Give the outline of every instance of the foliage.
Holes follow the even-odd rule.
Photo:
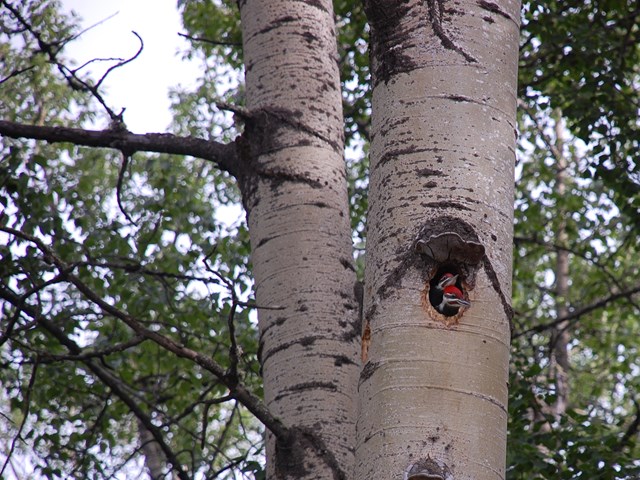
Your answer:
[[[139,467],[141,429],[126,401],[132,402],[159,428],[191,471],[224,469],[260,455],[262,442],[255,421],[236,401],[226,397],[226,388],[192,362],[175,358],[155,344],[143,340],[63,279],[43,250],[38,249],[28,238],[37,238],[64,260],[86,287],[154,331],[160,332],[189,348],[206,352],[228,369],[230,326],[243,351],[239,359],[245,384],[260,393],[256,330],[245,303],[251,299],[246,226],[242,221],[220,222],[218,211],[239,200],[236,189],[209,163],[164,155],[136,155],[122,173],[123,158],[110,151],[3,140],[0,176],[1,227],[20,231],[24,237],[2,234],[0,274],[2,293],[3,336],[1,382],[5,391],[3,411],[13,427],[3,429],[3,452],[13,443],[45,477],[103,478]],[[80,124],[95,117],[89,97],[79,92],[69,97],[69,90],[42,53],[36,53],[35,68],[7,80],[1,92],[5,117],[27,123]],[[33,3],[22,8],[35,21],[42,18],[47,42],[63,41],[76,31],[59,17],[55,3]],[[26,31],[23,44],[2,41],[3,55],[10,69],[22,69],[27,49],[38,50]],[[124,394],[119,395],[100,381],[98,371],[110,376]],[[118,210],[117,196],[125,211]],[[11,440],[21,431],[19,442]],[[115,191],[122,174],[122,187]]]
[[[639,334],[638,275],[637,257],[639,179],[633,154],[637,151],[638,127],[638,46],[637,5],[633,2],[546,2],[541,4],[527,3],[524,9],[520,79],[522,101],[515,223],[513,304],[516,311],[510,398],[508,478],[637,478],[639,471],[638,427],[639,423],[637,349],[632,340]],[[551,412],[560,388],[554,379],[551,355],[557,325],[567,329],[570,337],[569,397],[567,410],[560,417]],[[554,288],[557,275],[555,262],[559,251],[569,252],[570,289],[568,298],[559,298]],[[558,189],[559,154],[567,162],[564,193]],[[568,306],[567,324],[559,324],[558,306]]]
[[[227,389],[200,366],[174,356],[136,334],[57,272],[46,249],[53,249],[87,288],[150,329],[193,349],[209,353],[225,370],[233,369],[229,339],[236,338],[242,352],[238,360],[242,381],[259,396],[258,338],[251,306],[251,269],[245,220],[222,221],[222,212],[238,212],[239,195],[232,180],[204,161],[165,155],[136,155],[128,161],[110,151],[2,139],[0,171],[0,271],[2,420],[0,430],[3,452],[13,447],[46,478],[102,478],[143,469],[145,429],[131,410],[135,404],[193,474],[262,478],[261,428],[246,410],[227,396]],[[637,2],[623,1],[525,3],[520,70],[521,109],[515,227],[513,304],[516,311],[511,373],[508,478],[638,478],[639,373],[638,368],[638,240],[640,195],[637,162],[640,46]],[[233,1],[180,0],[179,5],[191,47],[185,56],[202,60],[202,75],[194,91],[174,90],[175,133],[230,141],[242,130],[226,110],[229,104],[243,106],[242,52],[238,9]],[[35,124],[83,126],[101,115],[88,93],[72,88],[34,37],[9,15],[2,15],[0,112],[3,119]],[[357,248],[364,247],[370,102],[366,20],[360,2],[334,1],[343,94],[353,238]],[[558,393],[549,366],[550,341],[561,302],[568,304],[571,357],[569,409],[558,418],[548,412]],[[21,12],[49,44],[61,47],[78,32],[75,19],[62,18],[54,1],[22,1]],[[566,193],[557,193],[556,131],[552,111],[562,111],[565,137],[561,153],[569,162]],[[556,255],[559,250],[570,251],[571,295],[558,299],[553,290]],[[566,243],[557,235],[562,224],[569,235]],[[110,388],[99,375],[106,375],[114,381]]]
[[[640,7],[637,2],[613,0],[583,1],[569,1],[525,2],[523,13],[523,30],[520,69],[520,96],[530,105],[539,104],[561,109],[571,132],[589,146],[588,166],[580,175],[601,179],[612,190],[617,204],[637,226],[640,210],[640,178],[638,161],[635,157],[640,148],[640,125],[637,120],[640,113],[640,103],[638,99],[638,76],[640,72]]]

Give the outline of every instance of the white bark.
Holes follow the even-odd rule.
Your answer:
[[[509,361],[514,148],[519,1],[484,2],[476,1],[447,2],[414,0],[407,2],[368,3],[367,13],[372,26],[372,67],[374,78],[370,186],[364,312],[372,335],[367,360],[360,379],[360,409],[357,426],[356,479],[411,477],[419,471],[457,479],[501,479],[505,475],[508,365]],[[483,245],[486,253],[475,274],[467,276],[467,293],[472,305],[457,322],[446,323],[420,302],[427,282],[435,272],[414,249],[418,232],[437,234],[445,224],[463,229],[467,238]]]
[[[339,74],[336,61],[335,30],[331,0],[313,2],[248,0],[240,2],[246,71],[247,108],[250,116],[246,124],[244,160],[246,171],[241,180],[250,231],[257,304],[263,308],[258,309],[265,400],[272,413],[291,429],[292,438],[277,441],[270,435],[267,442],[268,474],[269,478],[348,478],[353,470],[353,439],[355,435],[355,392],[359,367],[357,308],[353,293],[355,277],[352,257],[345,168],[343,160],[343,126]]]

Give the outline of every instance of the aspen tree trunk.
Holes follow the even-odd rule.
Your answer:
[[[550,353],[550,375],[556,390],[556,400],[551,407],[554,416],[558,418],[565,413],[568,405],[569,389],[569,345],[570,337],[568,320],[560,323],[551,330]],[[555,291],[556,295],[556,312],[558,318],[566,317],[569,311],[567,305],[567,299],[569,291],[569,251],[559,248],[557,252],[555,273],[556,279]],[[555,127],[556,175],[555,192],[558,198],[562,199],[566,193],[566,186],[568,162],[564,155],[564,149],[562,115],[557,109],[554,113]],[[558,225],[556,231],[556,242],[559,247],[566,247],[568,242],[565,216],[567,212],[562,208],[558,208]]]
[[[270,432],[267,436],[267,473],[269,478],[321,479],[348,478],[352,475],[357,376],[359,371],[359,341],[358,310],[353,291],[355,279],[348,207],[346,175],[343,157],[343,118],[332,2],[327,0],[313,2],[246,0],[240,2],[246,75],[247,117],[242,141],[243,170],[240,180],[249,226],[257,303],[259,308],[260,353],[264,379],[264,397],[269,410],[290,429],[290,437],[276,439]]]
[[[356,479],[500,479],[505,477],[508,372],[511,308],[512,234],[516,88],[520,2],[516,1],[456,1],[417,0],[381,2],[364,2],[371,27],[371,52],[373,88],[371,162],[364,304],[366,336],[370,336],[367,360],[360,376],[356,455]],[[472,306],[459,317],[442,317],[429,302],[432,276],[452,270],[460,275],[460,284]]]

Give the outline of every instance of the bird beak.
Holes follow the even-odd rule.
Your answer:
[[[451,299],[447,299],[447,303],[449,306],[456,307],[468,307],[472,304],[471,303],[465,300],[457,298],[453,298]]]
[[[447,277],[441,279],[437,286],[440,290],[444,290],[445,287],[453,285],[457,282],[458,275],[453,275],[455,276]]]

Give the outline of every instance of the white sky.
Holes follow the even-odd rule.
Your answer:
[[[67,12],[73,10],[80,15],[82,29],[86,28],[114,14],[113,18],[87,32],[66,47],[65,53],[80,65],[94,58],[122,57],[128,58],[137,52],[139,41],[130,31],[135,30],[143,39],[145,49],[136,60],[111,73],[106,81],[105,87],[109,106],[116,112],[126,107],[124,118],[128,128],[135,133],[142,133],[166,131],[171,119],[169,108],[168,89],[177,85],[192,86],[199,73],[199,65],[182,61],[179,53],[188,43],[177,34],[183,31],[176,0],[62,0],[63,9]],[[95,80],[100,77],[109,64],[98,64],[89,66]]]

